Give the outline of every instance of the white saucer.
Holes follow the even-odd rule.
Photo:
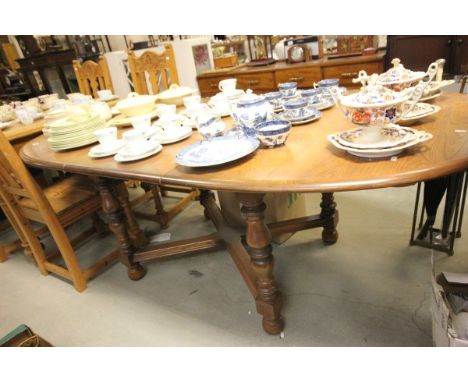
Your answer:
[[[114,157],[114,159],[118,162],[128,162],[135,161],[137,160],[146,158],[160,152],[162,149],[162,145],[158,143],[157,143],[149,150],[145,152],[139,154],[125,155],[124,151],[125,147],[118,152]]]
[[[319,119],[321,116],[321,114],[314,114],[312,116],[302,120],[290,121],[293,126],[305,124],[312,122]]]
[[[4,129],[12,125],[18,121],[16,120],[11,120],[13,121],[4,122],[0,122],[0,130]]]
[[[177,128],[179,130],[177,135],[171,135],[167,136],[164,132],[162,133],[157,133],[156,132],[155,137],[162,145],[175,143],[183,140],[191,136],[192,134],[192,128],[189,126],[182,126]]]
[[[88,156],[92,158],[101,158],[109,156],[114,155],[125,145],[125,142],[121,139],[117,140],[117,144],[112,149],[104,150],[101,144],[99,144],[96,146],[92,147],[89,151]]]
[[[105,98],[99,98],[98,97],[99,101],[106,102],[114,100],[119,98],[119,96],[117,95],[112,95],[111,97]]]
[[[220,92],[215,95],[218,96],[222,96],[227,98],[228,99],[233,99],[238,98],[242,95],[244,94],[244,90],[240,89],[236,89],[234,90],[236,91],[227,93],[225,92]]]

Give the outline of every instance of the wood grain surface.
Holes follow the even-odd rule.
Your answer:
[[[323,112],[320,120],[309,124],[293,127],[286,145],[272,149],[260,149],[250,156],[223,166],[204,169],[192,169],[177,165],[175,161],[176,154],[185,147],[200,140],[200,136],[196,132],[187,140],[171,145],[166,145],[159,154],[143,160],[127,163],[118,163],[111,157],[100,159],[90,159],[87,154],[91,146],[63,152],[55,152],[50,149],[44,136],[36,138],[25,145],[20,154],[27,164],[44,168],[51,168],[76,173],[142,181],[150,183],[180,185],[215,190],[262,192],[334,192],[400,186],[457,172],[468,169],[468,95],[443,94],[433,103],[442,107],[439,113],[411,127],[433,133],[433,139],[401,153],[396,160],[384,159],[366,159],[355,157],[332,146],[326,139],[329,134],[355,127],[344,117],[336,106]],[[231,118],[224,118],[228,126],[232,125]]]

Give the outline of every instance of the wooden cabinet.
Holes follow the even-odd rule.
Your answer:
[[[360,70],[365,70],[368,74],[377,73],[382,73],[383,69],[383,63],[382,62],[378,63],[371,63],[357,64],[347,65],[329,66],[323,68],[323,78],[339,78],[341,86],[350,87],[361,87],[361,83],[355,84],[352,81],[353,78],[357,78]]]
[[[387,39],[387,50],[388,54],[384,64],[386,68],[392,67],[391,60],[396,57],[400,58],[404,66],[412,70],[419,70],[426,71],[430,63],[440,58],[444,58],[446,62],[444,66],[444,72],[455,75],[464,73],[463,69],[468,63],[468,36],[442,35],[418,35],[414,36],[408,35],[390,35]]]
[[[294,68],[284,70],[280,70],[275,73],[276,80],[276,84],[287,82],[297,82],[299,88],[306,88],[313,87],[315,82],[322,80],[321,70],[319,66],[314,67],[310,67]]]
[[[285,62],[278,62],[272,65],[260,67],[252,67],[242,66],[231,69],[225,69],[217,71],[212,71],[198,75],[197,79],[201,96],[206,97],[212,96],[219,92],[218,87],[219,81],[228,78],[237,78],[237,87],[240,89],[252,89],[254,92],[261,93],[278,90],[278,83],[296,81],[299,88],[310,88],[314,86],[314,83],[326,78],[340,78],[340,85],[348,87],[359,87],[361,84],[353,84],[352,79],[357,77],[359,70],[365,70],[370,74],[383,72],[385,52],[380,52],[374,55],[332,59],[324,58],[303,63],[289,64]]]
[[[272,72],[265,72],[267,73],[247,74],[241,74],[236,76],[237,80],[237,88],[247,90],[245,89],[250,89],[258,92],[265,91],[269,91],[275,88],[275,83],[274,76]]]
[[[200,92],[200,94],[204,97],[210,97],[218,93],[219,89],[218,85],[221,80],[229,78],[233,78],[231,76],[227,76],[219,75],[221,76],[217,76],[205,78],[199,78],[198,80],[198,84]]]

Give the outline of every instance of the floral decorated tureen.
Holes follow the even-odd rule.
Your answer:
[[[399,58],[394,58],[392,61],[393,67],[378,76],[377,83],[394,91],[400,91],[416,85],[427,75],[428,75],[430,70],[435,66],[437,71],[438,66],[438,62],[431,63],[427,72],[419,71],[412,71],[404,67]],[[369,77],[365,71],[360,71],[358,79],[354,79],[353,82],[361,82],[364,84],[367,82]]]
[[[234,119],[241,127],[245,135],[250,136],[256,136],[255,126],[262,122],[264,122],[272,117],[273,113],[273,106],[262,96],[255,95],[249,88],[244,96],[240,99],[238,103],[232,106],[232,115]]]
[[[380,130],[385,124],[397,122],[403,116],[409,113],[420,98],[429,82],[422,82],[415,87],[402,90],[397,92],[380,84],[378,80],[379,76],[374,74],[367,78],[368,85],[362,87],[360,92],[345,96],[341,95],[337,87],[332,88],[330,91],[337,105],[339,105],[345,116],[353,123],[363,126],[363,134],[367,136],[369,140],[376,139],[380,136]],[[437,70],[436,65],[428,70],[429,78],[431,81]]]

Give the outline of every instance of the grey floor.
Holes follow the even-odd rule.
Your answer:
[[[320,239],[320,230],[311,230],[298,233],[282,245],[274,245],[276,279],[284,297],[283,315],[286,321],[284,337],[267,335],[261,330],[261,321],[249,292],[227,252],[223,251],[149,264],[146,277],[138,282],[128,280],[123,266],[116,264],[91,282],[84,293],[78,294],[68,283],[53,276],[42,277],[32,263],[18,252],[0,266],[0,335],[24,322],[54,344],[60,346],[431,346],[430,280],[431,272],[431,250],[408,246],[415,191],[413,187],[341,193],[335,195],[340,213],[339,240],[334,246],[324,247]],[[168,230],[174,239],[212,232],[211,223],[204,220],[201,206],[194,203],[175,219]],[[468,220],[465,225],[462,237],[456,241],[455,256],[451,257],[435,251],[437,270],[468,272]],[[107,250],[113,244],[113,237],[89,243],[78,251],[81,261]],[[308,213],[318,212],[319,195],[310,194],[307,200]],[[158,232],[157,226],[147,222],[141,222],[150,235]]]

